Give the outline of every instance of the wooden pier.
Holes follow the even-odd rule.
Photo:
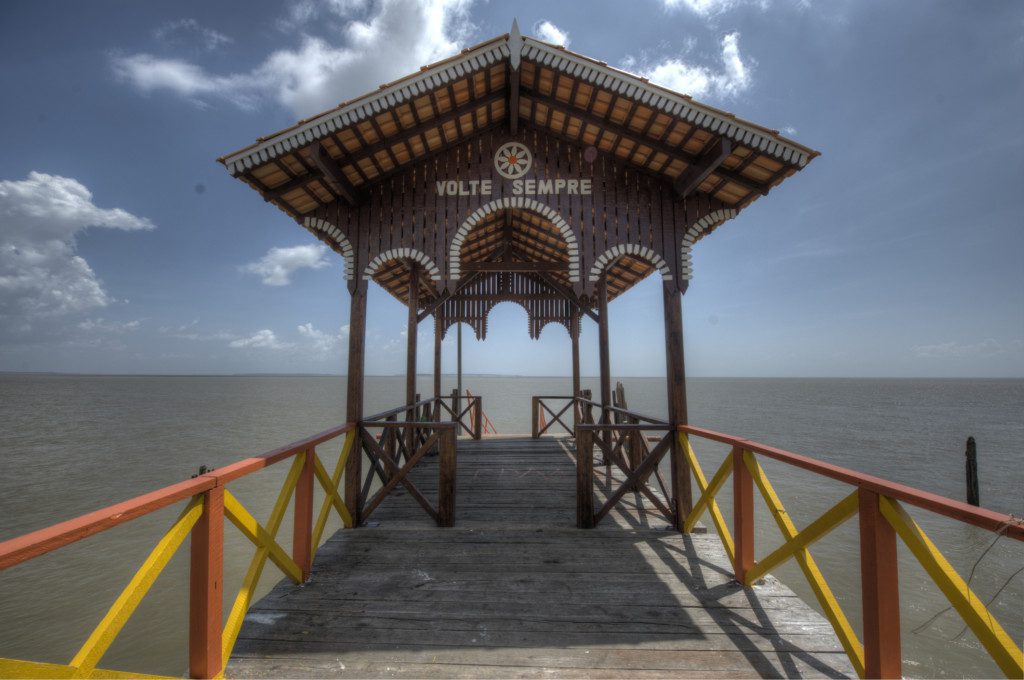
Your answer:
[[[224,167],[341,256],[350,299],[344,423],[291,444],[0,543],[0,571],[173,505],[182,511],[69,663],[0,658],[0,677],[127,677],[99,664],[171,557],[189,540],[188,667],[189,677],[470,676],[475,677],[902,676],[898,544],[905,545],[1006,676],[1024,679],[1024,653],[906,510],[934,513],[1024,543],[1024,521],[746,439],[696,427],[688,420],[681,301],[693,275],[693,246],[807,165],[818,153],[765,128],[586,57],[521,35],[515,23],[510,31],[221,158]],[[523,307],[531,339],[550,324],[563,325],[572,343],[570,394],[532,397],[532,438],[484,438],[483,398],[461,390],[442,394],[442,343],[447,330],[465,325],[483,341],[492,309],[505,301]],[[651,275],[661,277],[667,412],[663,419],[628,411],[623,390],[612,391],[608,304]],[[405,403],[375,416],[364,413],[368,286],[374,282],[407,306]],[[859,525],[861,631],[856,631],[811,555],[810,546],[855,517]],[[796,527],[759,461],[850,487],[830,509],[802,528]],[[269,516],[260,520],[231,492],[234,481],[277,464],[290,466]],[[225,609],[224,531],[239,531],[256,548],[239,590]],[[581,323],[596,322],[601,386],[596,396],[580,388]],[[432,395],[416,395],[418,327],[430,318],[434,333]],[[768,573],[790,559],[798,565],[824,615],[817,614]],[[755,535],[755,491],[779,529],[783,543],[769,552]],[[706,474],[692,440],[713,441],[730,449],[723,462]],[[265,566],[289,579],[254,603]],[[293,525],[290,550],[276,539],[290,506]],[[733,489],[729,521],[715,497],[728,481]],[[323,543],[326,522],[334,514],[345,528]],[[705,517],[715,534],[696,531]]]
[[[792,677],[804,676],[851,677],[855,674],[829,623],[773,577],[748,590],[733,581],[732,567],[716,534],[679,534],[637,494],[629,494],[595,530],[577,530],[574,447],[572,438],[500,437],[459,441],[457,517],[454,528],[439,528],[407,493],[392,494],[362,529],[338,531],[317,553],[311,579],[301,588],[286,580],[250,609],[226,670],[226,677]],[[409,476],[428,499],[436,496],[437,458],[427,458]],[[600,501],[621,479],[608,480],[599,466],[595,494]]]

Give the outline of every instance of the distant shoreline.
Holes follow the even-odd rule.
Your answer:
[[[183,378],[345,378],[348,374],[318,373],[161,373],[104,373],[41,371],[0,371],[0,377],[9,376],[95,377]],[[857,381],[880,380],[932,380],[937,381],[1024,380],[1024,376],[1004,376],[1000,377],[984,376],[951,377],[937,376],[775,376],[687,376],[687,380],[844,380]],[[568,379],[571,375],[539,375],[463,373],[463,378]],[[663,376],[651,375],[616,375],[613,380],[630,379],[663,379]],[[393,374],[366,374],[365,378],[405,378],[404,372]],[[432,378],[433,373],[417,373],[417,377]],[[444,378],[456,378],[456,373],[441,373]],[[599,375],[582,375],[583,379],[599,379]]]

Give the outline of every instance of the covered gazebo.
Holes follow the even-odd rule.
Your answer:
[[[515,23],[511,31],[269,136],[219,159],[229,170],[343,257],[351,302],[348,365],[347,420],[362,423],[367,285],[373,280],[408,307],[407,406],[415,403],[416,325],[432,317],[435,330],[434,399],[441,399],[440,347],[446,329],[464,322],[484,339],[490,309],[509,300],[524,306],[533,339],[548,322],[565,325],[573,342],[573,398],[580,397],[579,328],[584,316],[599,324],[601,418],[606,421],[611,407],[607,305],[651,273],[662,276],[670,425],[687,423],[681,301],[692,274],[692,246],[812,160],[818,153],[765,128],[555,45],[520,35]],[[355,517],[359,515],[359,456],[350,456],[346,501]],[[677,519],[691,504],[688,477],[680,471],[672,476]]]

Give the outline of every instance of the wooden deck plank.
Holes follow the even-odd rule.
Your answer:
[[[438,529],[407,492],[395,492],[371,515],[369,526],[336,533],[318,551],[311,581],[301,588],[282,581],[249,611],[227,671],[227,677],[540,677],[595,678],[809,676],[850,677],[854,674],[828,623],[772,576],[748,590],[731,581],[731,570],[717,537],[663,530],[669,523],[634,493],[595,530],[575,529],[575,477],[570,439],[499,439],[459,442],[456,528]],[[436,459],[427,459],[409,474],[414,483],[431,500],[436,499]],[[608,476],[598,467],[596,500],[601,503],[622,475]]]

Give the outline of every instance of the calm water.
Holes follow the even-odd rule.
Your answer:
[[[343,419],[344,378],[0,376],[0,539],[6,539],[190,476],[202,465],[220,466],[331,426]],[[1024,439],[1024,380],[818,380],[698,379],[688,383],[692,423],[750,438],[956,498],[963,497],[963,449],[968,434],[978,439],[982,502],[989,508],[1024,516],[1024,477],[1021,450]],[[170,508],[0,574],[0,656],[67,663],[179,510]],[[900,565],[906,675],[951,677],[1000,675],[970,632],[958,637],[963,625],[954,612],[946,612],[925,628],[918,628],[948,604],[904,549]],[[168,567],[104,659],[102,667],[180,675],[186,671],[187,548]],[[975,570],[972,583],[981,598],[995,597],[992,607],[1015,641],[1024,638],[1024,576],[1018,574],[996,597],[996,592],[1024,563],[1022,545],[1005,539],[995,543]],[[465,384],[484,399],[485,409],[501,433],[529,432],[530,395],[568,393],[568,379],[469,377]],[[812,548],[814,555],[856,629],[860,628],[858,537],[855,519]],[[763,464],[798,526],[803,526],[850,490],[769,461]],[[991,534],[915,511],[915,517],[965,577],[992,541]],[[267,516],[286,469],[279,466],[234,483],[231,490],[261,519]],[[666,413],[663,379],[623,379],[631,409],[657,416]],[[227,527],[226,592],[233,598],[253,550],[231,526]],[[403,378],[370,378],[367,385],[368,413],[400,404],[404,394]],[[758,554],[763,555],[782,542],[766,511],[759,507]],[[708,476],[724,456],[723,447],[698,442],[697,451]],[[790,565],[775,573],[809,601],[813,600],[799,570]],[[268,562],[262,588],[268,590],[279,575]],[[319,448],[328,465],[334,465],[336,445]],[[290,546],[288,516],[277,539]],[[727,484],[722,510],[731,508]],[[421,392],[429,391],[429,378],[421,379]]]

